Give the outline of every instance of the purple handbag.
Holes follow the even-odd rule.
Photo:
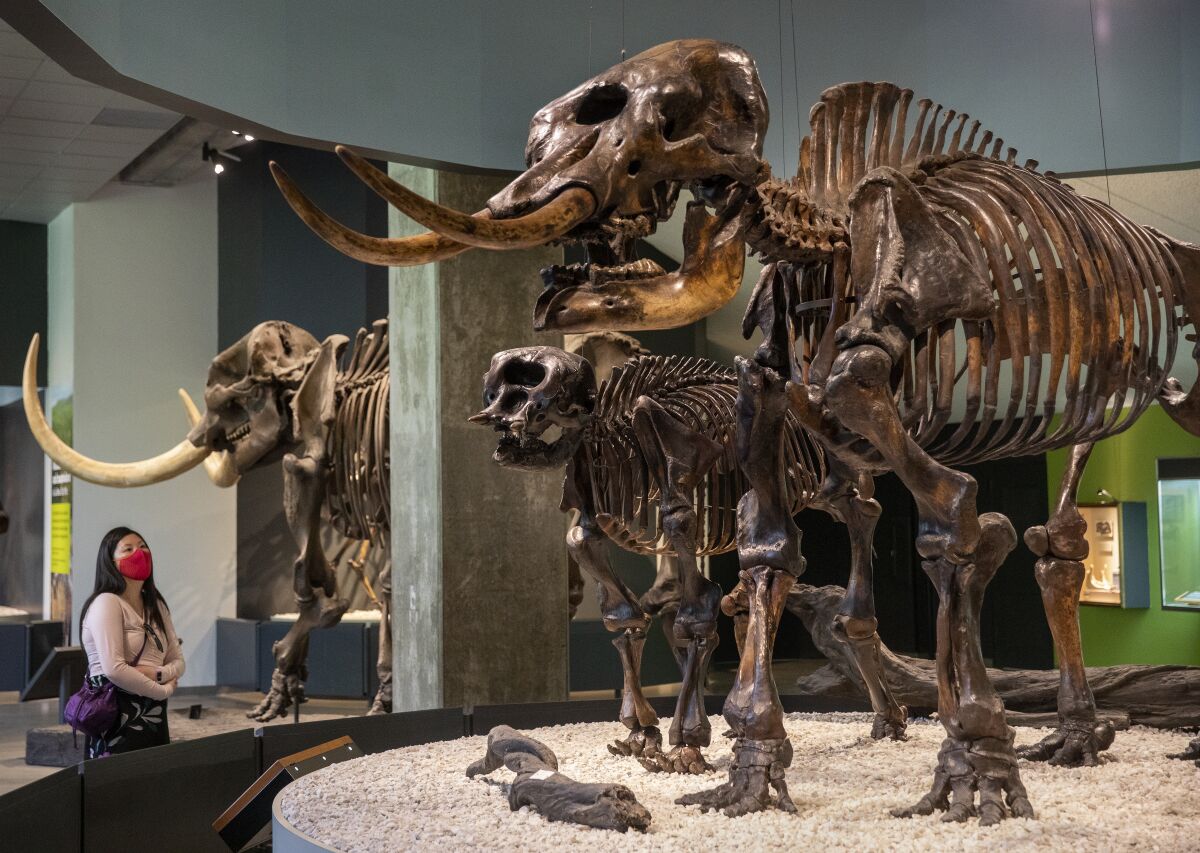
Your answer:
[[[98,686],[91,685],[85,672],[83,686],[70,697],[64,710],[64,721],[71,726],[73,734],[81,731],[89,737],[98,738],[110,729],[116,721],[119,711],[115,694],[116,686],[109,680]],[[136,666],[146,648],[146,644],[149,638],[148,633],[138,654],[130,665]]]

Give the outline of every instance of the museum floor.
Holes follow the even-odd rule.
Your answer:
[[[43,700],[21,703],[16,692],[0,692],[0,795],[54,772],[59,768],[27,765],[24,760],[27,729],[55,724],[57,700]],[[250,691],[206,690],[175,696],[168,705],[174,712],[196,703],[210,709],[235,713],[222,714],[206,734],[252,726],[241,714],[262,699],[260,693]],[[364,700],[312,698],[303,706],[302,721],[331,716],[350,716],[364,713]],[[798,677],[822,665],[824,661],[793,660],[776,662],[776,677],[783,690]],[[732,684],[734,670],[727,668],[715,669],[710,674],[709,693],[726,693]],[[678,683],[647,687],[646,693],[651,696],[674,695],[678,689]],[[584,699],[610,696],[610,691],[572,693],[572,698]],[[290,718],[272,724],[290,723]],[[173,715],[172,726],[177,724]]]

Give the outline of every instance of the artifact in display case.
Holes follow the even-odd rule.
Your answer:
[[[1158,484],[1161,582],[1162,586],[1162,604],[1165,609],[1188,610],[1200,610],[1200,459],[1158,459]]]
[[[1146,504],[1141,502],[1123,502],[1107,504],[1079,506],[1079,512],[1087,524],[1085,538],[1088,544],[1088,555],[1084,560],[1085,574],[1079,596],[1080,603],[1131,608],[1144,608],[1149,606]]]

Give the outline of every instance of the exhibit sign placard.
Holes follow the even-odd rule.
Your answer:
[[[70,576],[71,572],[72,508],[73,479],[71,474],[52,461],[48,459],[50,488],[48,523],[49,619],[63,621],[64,642],[70,643],[72,634],[71,629],[72,602]],[[69,393],[51,405],[51,424],[56,434],[68,445],[73,444],[73,395]]]

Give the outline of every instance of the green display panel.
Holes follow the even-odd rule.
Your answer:
[[[1160,459],[1158,465],[1158,491],[1161,553],[1162,605],[1167,609],[1200,611],[1200,459]]]

